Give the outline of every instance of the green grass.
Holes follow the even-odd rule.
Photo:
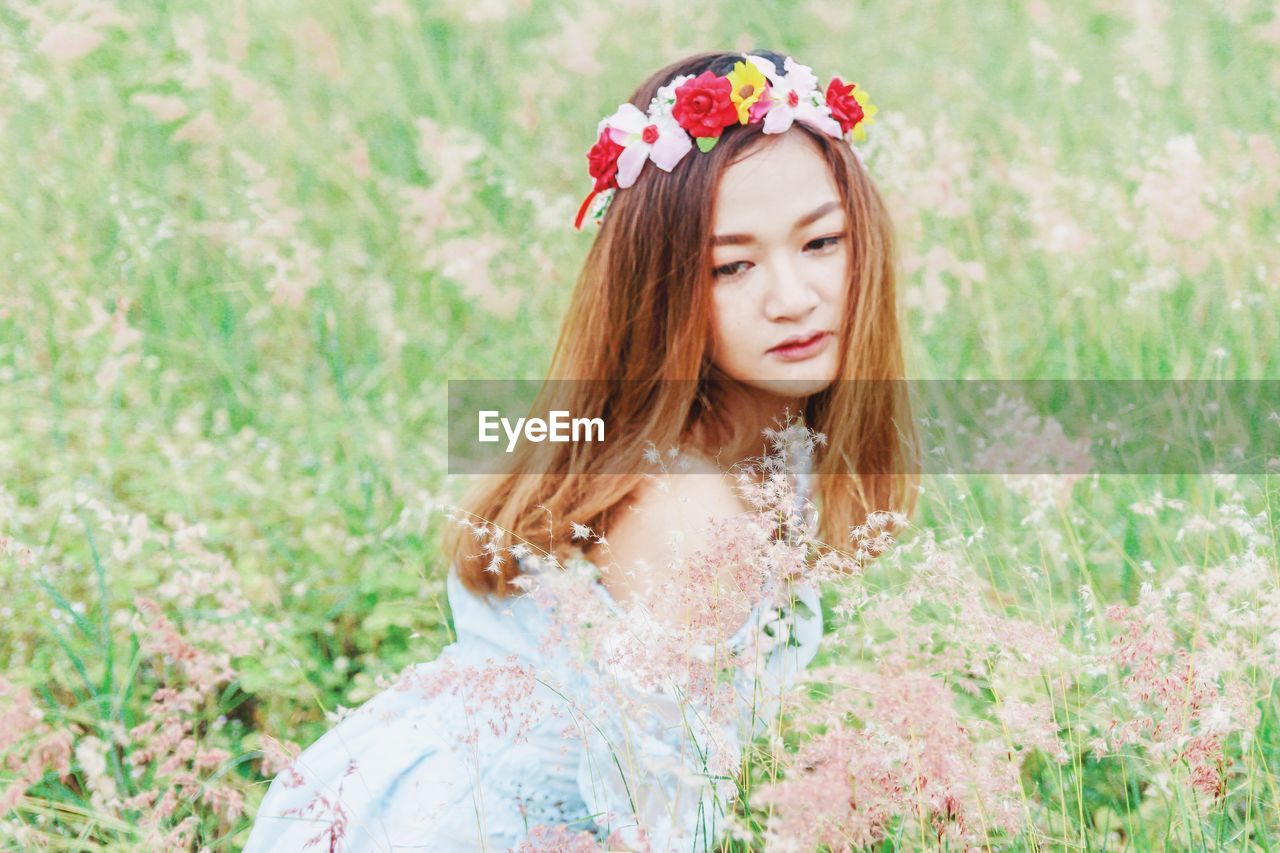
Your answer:
[[[1275,142],[1280,51],[1258,33],[1273,13],[1264,3],[1174,4],[1150,48],[1129,41],[1142,27],[1114,4],[1054,6],[1046,22],[1016,3],[634,5],[634,9],[529,0],[488,21],[466,20],[475,3],[411,3],[403,21],[358,3],[118,4],[122,25],[102,24],[103,41],[83,57],[61,62],[39,49],[48,24],[70,16],[70,3],[0,7],[0,535],[43,551],[31,564],[12,554],[0,562],[0,672],[35,691],[51,725],[102,738],[143,721],[152,689],[172,677],[129,628],[139,594],[154,598],[182,625],[229,624],[264,640],[199,714],[199,738],[231,752],[221,774],[254,803],[264,788],[257,755],[261,732],[307,744],[330,726],[321,712],[360,703],[407,663],[430,659],[450,640],[438,510],[461,486],[445,474],[445,379],[540,377],[590,235],[568,227],[588,183],[582,159],[595,125],[651,70],[691,50],[766,46],[867,87],[880,111],[867,148],[872,172],[893,205],[905,258],[939,247],[984,269],[983,281],[941,273],[945,304],[924,296],[904,311],[910,375],[922,378],[1280,378],[1279,175],[1248,151],[1249,134]],[[1142,580],[1166,578],[1179,563],[1217,564],[1239,548],[1229,533],[1179,539],[1186,518],[1236,502],[1268,517],[1275,580],[1276,481],[1242,476],[1238,501],[1203,477],[1102,477],[1080,483],[1059,515],[1025,526],[1026,500],[985,478],[931,479],[916,525],[982,536],[965,553],[1012,608],[1072,631],[1082,584],[1102,602],[1135,601]],[[1036,833],[992,843],[1035,847],[1159,849],[1273,849],[1278,842],[1276,695],[1257,672],[1261,719],[1227,806],[1214,810],[1148,793],[1141,758],[1077,759],[1063,767],[1035,758],[1024,769]],[[82,775],[45,775],[10,816],[61,850],[81,838],[123,846],[141,843],[121,811],[90,803]],[[1200,196],[1210,221],[1194,239],[1171,237],[1168,222],[1193,199],[1149,211],[1134,199],[1172,139],[1188,135],[1204,162],[1188,190]],[[162,588],[178,569],[212,572],[222,559],[238,579],[239,610]],[[497,241],[485,268],[451,275],[429,253],[465,237]],[[585,20],[601,72],[576,70],[559,38],[564,20]],[[248,819],[224,820],[195,804],[203,843],[221,850],[243,842]],[[446,188],[441,222],[415,221],[408,195]],[[134,99],[140,92],[180,98],[187,115],[164,123]],[[1188,501],[1187,509],[1138,517],[1128,507],[1156,491]],[[1055,253],[1051,226],[1070,219],[1089,239],[1087,248]],[[272,276],[281,264],[287,281],[312,281],[295,304],[273,299]],[[1169,288],[1127,302],[1132,285],[1154,270],[1169,271]],[[124,792],[143,790],[115,751],[106,765]],[[903,276],[903,298],[924,293],[924,270]],[[205,526],[188,552],[173,537],[186,524]],[[453,169],[461,140],[474,139],[478,156]],[[937,186],[944,176],[962,204],[948,210]],[[460,138],[433,144],[421,118]],[[1148,57],[1166,57],[1167,86]],[[1038,60],[1033,38],[1061,57]],[[890,850],[917,843],[906,829]]]

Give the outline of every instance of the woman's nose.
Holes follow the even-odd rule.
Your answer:
[[[796,319],[804,317],[817,306],[819,299],[818,291],[803,276],[796,262],[788,260],[780,260],[774,264],[765,295],[764,306],[765,313],[769,320]]]

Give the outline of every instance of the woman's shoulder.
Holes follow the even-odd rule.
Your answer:
[[[688,556],[709,543],[711,520],[740,516],[751,509],[739,493],[734,477],[705,458],[690,456],[687,465],[679,470],[648,478],[627,497],[602,534],[605,542],[593,546],[586,556],[602,569],[602,579],[611,593],[620,600],[630,597],[637,587],[637,577]]]
[[[749,511],[750,507],[743,498],[733,475],[720,469],[715,463],[702,457],[689,456],[685,466],[679,470],[647,478],[623,503],[623,508],[612,523],[609,538],[616,546],[620,534],[644,533],[651,540],[653,531],[671,529],[689,533],[704,526],[709,518],[733,516]]]

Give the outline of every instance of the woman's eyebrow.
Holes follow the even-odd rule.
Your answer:
[[[840,201],[832,200],[821,205],[798,219],[792,227],[792,234],[817,220],[834,209],[840,207]],[[712,246],[753,244],[758,241],[753,235],[744,234],[730,234],[713,236]]]

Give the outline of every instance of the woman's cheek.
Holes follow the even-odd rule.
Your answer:
[[[835,252],[825,258],[824,261],[830,268],[834,270],[847,272],[849,263],[848,254],[847,250],[842,249],[841,251]]]
[[[843,300],[844,296],[848,291],[849,285],[849,277],[851,273],[847,252],[832,258],[829,267],[828,288],[829,298],[836,300]]]
[[[739,327],[741,322],[739,311],[741,299],[735,299],[728,289],[718,291],[714,305],[716,331],[717,335],[722,341],[729,342],[740,331]]]
[[[725,305],[717,303],[714,324],[713,347],[713,358],[722,363],[733,358],[735,334],[734,321],[731,313]]]

